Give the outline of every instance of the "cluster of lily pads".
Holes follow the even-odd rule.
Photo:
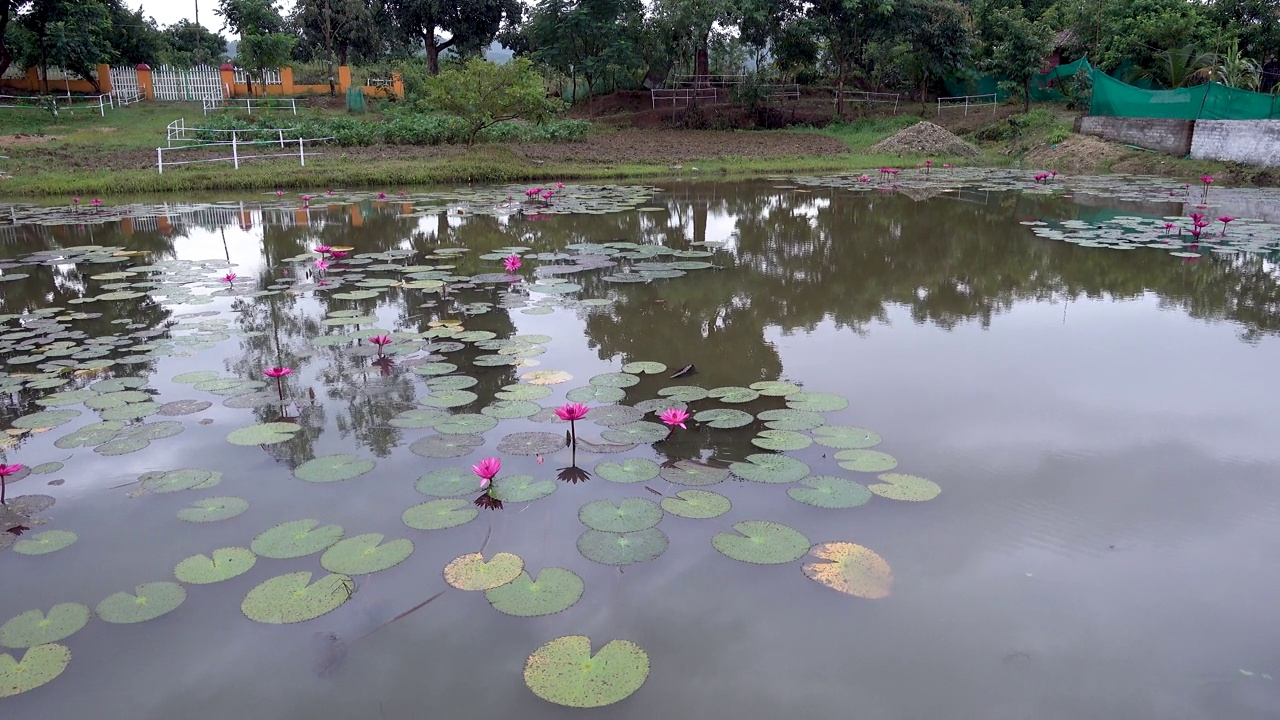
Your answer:
[[[1080,247],[1119,250],[1147,248],[1167,250],[1174,257],[1194,260],[1208,253],[1228,255],[1244,254],[1271,254],[1280,251],[1280,224],[1225,216],[1216,222],[1211,219],[1197,220],[1191,217],[1176,216],[1157,218],[1134,216],[1119,216],[1097,223],[1070,220],[1057,222],[1024,221],[1038,237],[1071,243]]]

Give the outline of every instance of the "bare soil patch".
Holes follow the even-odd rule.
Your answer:
[[[665,129],[661,130],[633,130],[589,136],[584,142],[556,144],[529,144],[510,146],[516,154],[534,160],[548,160],[602,163],[672,163],[721,158],[768,158],[838,154],[847,153],[847,147],[838,139],[814,134],[781,132],[759,133]]]
[[[0,147],[17,147],[35,145],[46,143],[59,139],[55,136],[22,134],[0,136]]]
[[[923,121],[904,129],[867,149],[867,154],[900,155],[932,155],[974,158],[981,156],[981,151],[944,128],[928,121]]]
[[[1083,135],[1072,135],[1057,145],[1045,146],[1032,150],[1025,158],[1025,163],[1039,167],[1056,169],[1071,174],[1084,174],[1098,172],[1109,168],[1115,163],[1133,154],[1134,151],[1120,144],[1108,142],[1095,137]]]

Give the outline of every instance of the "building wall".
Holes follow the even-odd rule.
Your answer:
[[[1200,120],[1195,122],[1195,129],[1190,154],[1192,158],[1236,162],[1244,164],[1272,167],[1280,167],[1280,120]]]
[[[1196,121],[1167,119],[1088,116],[1081,120],[1080,133],[1126,144],[1179,156],[1187,156],[1191,151],[1193,129]]]

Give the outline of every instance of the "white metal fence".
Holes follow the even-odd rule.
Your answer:
[[[686,106],[695,102],[707,102],[714,103],[718,102],[721,91],[713,87],[705,88],[658,88],[651,90],[651,102],[654,109],[660,104],[666,105],[670,104],[672,108],[679,106]],[[722,93],[727,97],[727,91]]]
[[[155,99],[173,101],[191,101],[202,100],[211,96],[223,97],[225,93],[219,69],[215,67],[205,66],[182,69],[162,66],[152,71],[152,83]]]
[[[982,108],[989,106],[994,116],[998,105],[997,94],[976,95],[945,97],[937,98],[937,113],[939,117],[944,109],[963,109],[964,115],[968,115],[971,110],[975,112]]]
[[[845,103],[864,105],[875,105],[880,104],[893,106],[895,115],[897,113],[900,99],[900,93],[882,93],[834,89],[835,102],[838,107]]]
[[[254,78],[254,84],[273,85],[282,85],[281,74],[279,70],[263,70],[261,80]],[[247,70],[237,68],[234,72],[234,82],[238,84],[243,84],[248,82],[250,74]]]
[[[301,166],[305,166],[306,158],[320,153],[307,150],[307,146],[330,141],[332,137],[290,140],[279,143],[275,141],[239,141],[233,132],[231,142],[217,142],[166,148],[157,148],[157,170],[162,175],[166,166],[177,166],[201,163],[232,162],[234,169],[239,169],[240,163],[252,159],[288,157],[298,157]],[[230,149],[232,155],[220,157],[207,157],[199,156],[184,160],[166,160],[165,154],[181,153],[195,150],[204,151],[210,148]],[[274,149],[278,147],[283,151],[276,153],[244,154],[241,150],[247,148],[249,153],[259,150]]]
[[[167,124],[166,130],[166,149],[179,148],[197,145],[244,143],[252,141],[272,142],[272,137],[282,147],[297,140],[299,128],[263,128],[241,129],[223,129],[191,127],[186,125],[184,117]]]
[[[212,111],[227,110],[244,110],[251,116],[256,108],[260,112],[267,110],[290,110],[293,115],[297,115],[297,109],[296,100],[291,98],[280,98],[270,99],[260,98],[226,99],[218,97],[210,97],[203,100],[203,111],[206,116]]]
[[[118,105],[127,105],[142,99],[142,94],[138,80],[138,76],[136,67],[120,66],[110,68],[109,74],[112,91]]]
[[[57,117],[61,111],[68,110],[74,112],[75,108],[87,109],[98,112],[100,116],[105,116],[105,109],[115,107],[114,99],[108,94],[80,96],[67,95],[63,96],[22,96],[0,95],[0,108],[9,109],[30,109],[46,111]]]

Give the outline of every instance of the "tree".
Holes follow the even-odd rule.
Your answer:
[[[388,0],[387,6],[396,25],[405,36],[423,44],[426,54],[429,74],[436,75],[440,72],[439,56],[448,49],[465,52],[475,52],[488,45],[506,24],[512,26],[519,25],[522,12],[520,0]]]
[[[547,97],[542,80],[528,59],[516,58],[503,66],[480,58],[476,58],[467,62],[462,69],[448,68],[427,81],[426,101],[429,106],[441,112],[462,118],[468,125],[468,144],[473,144],[479,132],[497,123],[517,119],[539,121],[552,111],[556,105]]]
[[[907,0],[895,10],[901,28],[900,33],[909,43],[920,91],[920,100],[923,105],[931,81],[951,75],[964,68],[970,60],[972,41],[972,30],[965,10],[953,0]]]
[[[1223,32],[1235,35],[1239,40],[1239,48],[1246,56],[1264,60],[1280,56],[1280,0],[1214,0],[1205,6],[1206,17]]]
[[[637,42],[642,23],[643,7],[639,0],[542,0],[522,29],[523,45],[534,49],[532,55],[537,61],[573,78],[576,91],[576,76],[581,73],[587,83],[589,108],[597,79],[608,73],[626,73],[643,68],[643,60],[638,51]]]
[[[740,0],[657,0],[654,7],[654,13],[666,27],[669,33],[668,37],[674,42],[677,56],[693,57],[693,75],[697,78],[704,78],[709,75],[711,35],[717,23],[736,26],[743,13]]]
[[[111,61],[131,65],[154,62],[163,54],[166,44],[166,39],[153,18],[144,16],[141,6],[135,11],[129,11],[121,0],[109,0],[108,8],[111,18],[111,28],[110,43],[112,50]]]
[[[1216,61],[1215,55],[1205,52],[1191,45],[1186,45],[1181,47],[1166,50],[1158,54],[1152,66],[1135,68],[1132,79],[1145,80],[1170,89],[1182,88],[1202,83],[1209,75]]]
[[[273,0],[221,0],[215,13],[224,18],[224,27],[234,30],[241,37],[237,49],[237,63],[249,73],[247,88],[252,95],[252,77],[261,78],[262,71],[270,67],[278,67],[286,63],[296,38],[281,32],[285,24]]]
[[[18,17],[18,13],[28,4],[28,0],[0,0],[0,75],[7,71],[15,57],[16,49],[10,40],[10,25],[13,20]]]
[[[814,37],[824,62],[832,69],[840,103],[836,113],[843,115],[843,90],[850,83],[868,42],[891,26],[891,14],[894,8],[893,0],[815,0],[807,6],[805,17],[793,31]]]
[[[163,31],[166,47],[164,59],[167,64],[185,67],[204,64],[218,64],[225,58],[227,43],[223,37],[210,31],[203,26],[188,20],[183,20],[166,27]]]
[[[1261,66],[1255,60],[1245,57],[1239,46],[1239,41],[1233,38],[1224,53],[1215,57],[1215,61],[1208,69],[1208,76],[1210,80],[1232,87],[1253,91],[1259,90],[1261,78]]]
[[[987,64],[989,70],[999,77],[1006,78],[1005,84],[1021,93],[1024,99],[1024,111],[1029,111],[1031,102],[1030,83],[1032,77],[1039,74],[1044,65],[1046,56],[1052,48],[1053,33],[1046,24],[1028,19],[1020,6],[995,11],[992,15],[991,42]]]
[[[99,92],[100,86],[95,73],[97,64],[112,59],[110,40],[112,33],[111,12],[103,0],[33,0],[28,12],[18,18],[18,23],[25,36],[22,58],[27,65],[40,67],[45,75],[44,88],[48,93],[47,69],[53,64],[87,79]]]
[[[299,41],[295,48],[295,56],[305,59],[324,58],[327,63],[331,95],[334,91],[334,64],[347,65],[353,55],[368,58],[378,55],[381,48],[380,23],[386,19],[382,2],[378,0],[367,3],[363,0],[297,0],[289,23],[299,35]]]

